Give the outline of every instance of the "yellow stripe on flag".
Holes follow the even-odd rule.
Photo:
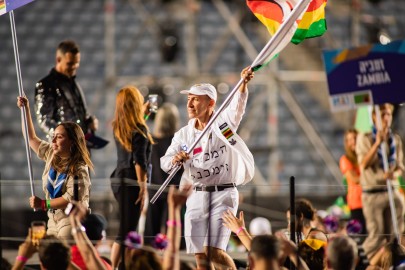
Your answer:
[[[299,22],[298,27],[298,28],[305,29],[309,29],[310,25],[313,23],[322,19],[325,19],[325,14],[324,10],[326,5],[326,3],[323,3],[319,8],[311,12],[305,12],[301,21]]]
[[[257,13],[254,13],[254,14],[267,28],[271,35],[274,35],[279,27],[280,27],[280,23],[279,23],[276,21],[270,19],[266,17],[261,14]]]

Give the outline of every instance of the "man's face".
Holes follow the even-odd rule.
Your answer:
[[[210,98],[206,95],[197,95],[189,94],[188,96],[187,105],[187,109],[190,120],[192,118],[198,118],[198,119],[202,118],[209,113],[213,105]]]
[[[382,127],[383,129],[391,127],[392,121],[392,114],[393,112],[390,106],[386,105],[382,108],[380,108],[381,118],[382,123]],[[373,119],[374,123],[377,123],[376,118],[375,120],[376,114],[373,114]]]
[[[383,127],[390,127],[392,123],[392,111],[390,107],[386,106],[385,106],[383,110],[381,110],[381,116]]]
[[[76,75],[76,72],[79,67],[80,63],[80,53],[74,54],[68,52],[64,54],[63,54],[59,52],[57,54],[57,60],[56,69],[58,72],[63,74],[68,77],[72,77]]]

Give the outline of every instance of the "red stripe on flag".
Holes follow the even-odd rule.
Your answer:
[[[263,1],[247,0],[247,4],[253,13],[257,13],[267,18],[278,22],[281,24],[283,20],[284,15],[281,6],[277,3],[273,1]]]
[[[306,12],[310,12],[316,10],[322,6],[323,4],[327,2],[327,0],[312,0],[309,5],[306,11]]]

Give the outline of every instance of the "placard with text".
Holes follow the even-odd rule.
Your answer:
[[[0,15],[2,15],[6,13],[16,9],[29,3],[35,1],[33,0],[0,0]]]
[[[353,48],[336,50],[327,50],[323,51],[323,57],[329,90],[331,107],[332,111],[347,110],[356,108],[361,106],[385,103],[392,103],[397,104],[405,101],[405,73],[402,69],[405,62],[405,41],[395,41],[386,45],[378,44],[373,44]]]

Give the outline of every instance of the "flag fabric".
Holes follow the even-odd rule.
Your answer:
[[[355,121],[355,129],[359,132],[366,133],[371,132],[373,123],[372,124],[371,109],[373,109],[369,106],[362,106],[357,109]]]
[[[269,1],[248,1],[247,4],[255,4],[251,6],[258,11],[259,17],[264,23],[269,22],[267,24],[270,31],[274,33],[269,41],[256,58],[252,65],[252,69],[256,71],[267,65],[271,60],[277,57],[278,53],[288,45],[294,36],[298,26],[298,21],[300,21],[303,15],[308,8],[311,0],[292,0],[286,1],[277,0],[277,5],[267,6],[262,3],[269,3]],[[274,20],[268,20],[268,16],[276,14],[276,15]],[[296,1],[294,6],[290,5],[291,1]],[[259,15],[264,13],[267,17]],[[269,12],[272,8],[274,12]],[[270,3],[276,3],[274,0]]]
[[[272,36],[276,33],[281,24],[284,20],[291,12],[298,2],[297,0],[247,0],[247,5],[257,18],[265,25]],[[297,23],[294,30],[294,34],[291,40],[291,43],[298,44],[305,39],[321,36],[326,31],[325,8],[327,0],[312,0],[301,17],[296,21]]]

